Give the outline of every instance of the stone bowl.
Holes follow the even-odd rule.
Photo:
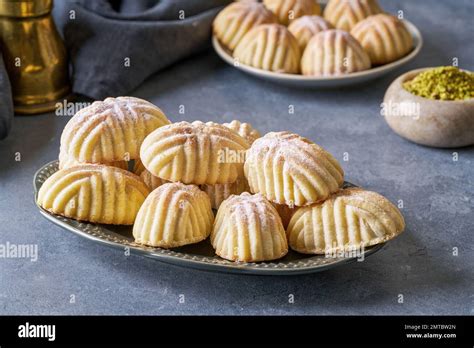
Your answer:
[[[385,93],[384,102],[382,106],[382,114],[393,131],[402,137],[416,143],[426,146],[448,148],[474,145],[474,98],[466,100],[449,101],[434,100],[414,95],[403,88],[403,83],[414,78],[417,74],[432,68],[424,68],[407,72],[394,80]]]

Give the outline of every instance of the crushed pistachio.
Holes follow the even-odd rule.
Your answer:
[[[474,97],[474,73],[463,71],[453,66],[446,66],[444,67],[439,67],[427,70],[419,74],[413,79],[404,83],[403,86],[406,90],[421,97],[437,100],[466,100]]]

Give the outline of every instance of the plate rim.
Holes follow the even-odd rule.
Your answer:
[[[402,21],[406,26],[411,35],[414,40],[415,46],[411,52],[403,57],[393,62],[365,70],[351,73],[340,76],[317,77],[298,74],[282,73],[264,70],[241,63],[235,65],[232,55],[223,46],[214,34],[212,36],[212,44],[215,51],[226,63],[239,70],[258,77],[275,80],[283,80],[286,82],[300,83],[309,82],[319,83],[330,82],[345,82],[362,77],[376,77],[385,72],[388,72],[407,63],[416,57],[423,47],[423,38],[418,28],[413,23],[403,18]]]
[[[35,204],[40,211],[41,215],[54,224],[66,230],[84,238],[115,249],[124,249],[128,247],[131,254],[148,257],[164,263],[187,268],[191,268],[206,271],[247,275],[295,275],[319,272],[350,263],[355,262],[358,257],[353,257],[339,258],[328,264],[316,265],[302,265],[295,267],[271,267],[277,260],[259,263],[242,263],[234,262],[223,259],[218,263],[192,259],[192,257],[208,257],[200,255],[193,255],[162,248],[156,248],[145,246],[139,246],[129,245],[109,240],[93,235],[71,225],[62,220],[78,221],[51,213],[37,204],[37,198],[38,192],[42,184],[39,184],[38,177],[49,167],[58,164],[58,160],[54,160],[43,165],[36,171],[33,178],[34,196]],[[364,259],[382,249],[388,242],[364,248]],[[174,253],[185,255],[190,258],[169,255],[169,253]],[[322,255],[313,255],[304,260],[308,261],[315,257],[319,257]],[[88,222],[81,222],[93,225],[102,225]],[[256,266],[258,265],[268,265],[266,266]]]

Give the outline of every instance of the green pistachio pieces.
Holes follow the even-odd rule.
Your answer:
[[[419,74],[413,79],[404,83],[403,86],[406,90],[418,96],[435,100],[465,100],[474,97],[474,73],[463,71],[453,66],[447,66],[445,67],[439,67],[427,70]]]

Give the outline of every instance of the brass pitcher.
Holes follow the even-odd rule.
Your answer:
[[[65,47],[53,21],[51,13],[52,7],[52,0],[0,0],[0,50],[3,55],[12,88],[15,113],[26,114],[35,114],[53,110],[57,101],[62,99],[70,93],[67,56]]]

